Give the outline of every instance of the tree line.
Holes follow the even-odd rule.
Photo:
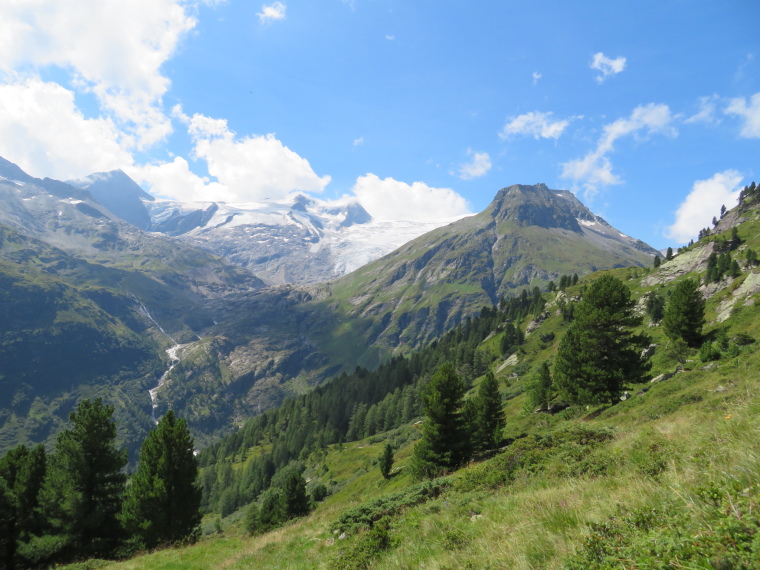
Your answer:
[[[289,470],[302,472],[304,460],[313,452],[335,443],[357,440],[396,428],[423,414],[422,392],[432,376],[443,363],[449,362],[466,381],[467,388],[472,379],[485,373],[496,358],[510,353],[524,341],[524,335],[512,321],[543,309],[544,301],[540,294],[525,292],[513,298],[502,299],[498,307],[483,307],[478,315],[467,319],[428,346],[408,356],[393,357],[373,371],[358,367],[350,374],[345,373],[306,394],[285,400],[281,406],[250,419],[240,430],[203,450],[199,456],[201,470],[202,506],[205,511],[226,515],[259,499],[266,490],[281,485],[277,474]],[[508,343],[497,343],[492,351],[477,349],[492,332],[502,330]],[[249,449],[266,444],[267,453],[248,457]],[[245,461],[242,469],[231,468],[234,461]]]
[[[115,448],[116,427],[113,417],[114,408],[98,400],[82,400],[69,415],[71,427],[58,435],[53,453],[48,454],[41,444],[31,449],[22,445],[8,451],[0,460],[0,569],[37,568],[95,557],[114,558],[127,556],[139,550],[194,539],[200,521],[200,490],[196,484],[197,468],[192,439],[185,422],[169,411],[148,435],[142,446],[137,470],[129,479],[124,471],[127,461],[127,451]]]

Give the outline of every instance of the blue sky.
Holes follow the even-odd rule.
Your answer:
[[[760,3],[753,0],[725,2],[670,1],[478,2],[375,0],[192,1],[132,0],[125,2],[36,0],[0,4],[0,154],[36,175],[67,179],[121,167],[154,194],[186,200],[266,201],[302,191],[327,201],[357,197],[375,217],[443,220],[485,208],[498,189],[511,184],[544,182],[551,188],[568,189],[620,230],[660,248],[683,244],[707,224],[723,203],[731,207],[739,188],[760,177]]]

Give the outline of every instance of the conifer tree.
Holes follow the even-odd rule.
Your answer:
[[[285,518],[289,519],[301,516],[305,516],[309,511],[309,502],[306,490],[306,483],[299,473],[292,471],[286,478],[284,482],[282,491],[283,507]]]
[[[0,460],[0,494],[5,493],[4,498],[0,498],[0,568],[12,569],[32,566],[35,559],[25,557],[23,553],[33,535],[42,533],[42,523],[38,512],[39,496],[46,469],[46,458],[44,448],[41,444],[30,451],[26,446],[22,445],[10,450]]]
[[[656,268],[660,267],[661,264],[661,260],[659,256],[655,256],[653,263],[653,267]]]
[[[51,526],[46,536],[41,537],[36,547],[40,552],[45,551],[51,558],[64,560],[76,557],[109,556],[122,538],[118,515],[121,510],[122,496],[126,477],[122,470],[127,462],[127,452],[117,450],[115,444],[116,426],[113,420],[113,406],[105,405],[99,397],[95,400],[83,400],[69,416],[73,427],[58,434],[54,453],[50,457],[49,465],[40,495],[41,513]]]
[[[481,451],[496,448],[501,442],[505,421],[501,397],[499,390],[498,382],[493,373],[489,370],[479,385],[474,404],[475,425],[472,426],[473,446],[474,450]]]
[[[634,313],[635,302],[631,299],[630,291],[623,282],[609,275],[604,275],[593,283],[576,307],[574,320],[560,343],[554,368],[554,381],[561,396],[571,404],[612,403],[618,398],[626,383],[638,381],[647,368],[647,363],[638,358],[640,351],[650,340],[644,335],[634,335],[629,329],[641,323]]]
[[[673,258],[673,251],[672,247],[668,247],[666,253],[666,257],[664,258],[668,261],[672,260]]]
[[[148,548],[163,544],[177,543],[191,537],[200,522],[201,489],[196,485],[198,470],[193,448],[194,444],[184,419],[178,419],[170,409],[147,436],[141,448],[139,465],[128,486],[124,502],[122,518],[125,528]]]
[[[704,322],[705,302],[701,293],[698,289],[699,284],[696,280],[687,279],[678,283],[673,290],[666,305],[662,324],[665,334],[672,340],[683,339],[692,349],[700,345],[702,338],[702,329]]]
[[[459,466],[469,458],[469,439],[461,411],[463,398],[466,388],[464,383],[450,363],[445,363],[434,374],[422,393],[426,421],[423,425],[423,435],[421,441],[415,446],[411,469],[416,478],[431,478]]]
[[[530,411],[537,407],[543,409],[547,409],[551,401],[555,396],[555,392],[548,362],[543,362],[536,371],[535,371],[528,387],[528,407]]]
[[[386,443],[382,454],[379,460],[379,465],[382,476],[386,479],[390,479],[390,474],[393,463],[394,457],[393,450],[390,444]]]

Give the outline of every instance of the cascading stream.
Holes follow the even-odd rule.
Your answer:
[[[174,344],[165,351],[170,360],[170,364],[168,368],[159,379],[157,386],[149,390],[152,405],[151,416],[154,422],[158,424],[158,419],[156,416],[156,411],[158,407],[157,393],[174,367],[180,362],[179,351],[187,345],[177,343],[174,338],[170,336],[152,316],[145,305],[138,300],[134,295],[131,295],[135,302],[138,304],[140,312],[153,323],[163,335]]]

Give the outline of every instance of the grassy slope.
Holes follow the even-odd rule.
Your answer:
[[[530,336],[520,355],[521,363],[498,373],[506,396],[507,435],[556,433],[571,427],[610,431],[613,438],[596,446],[568,442],[526,459],[507,477],[510,454],[532,439],[523,439],[492,459],[472,464],[454,474],[454,486],[436,499],[406,509],[392,520],[388,550],[365,549],[365,560],[381,568],[560,568],[576,553],[592,531],[599,535],[594,523],[606,522],[608,530],[639,507],[659,509],[653,530],[630,524],[613,537],[619,544],[632,541],[640,567],[665,567],[670,540],[677,545],[678,558],[701,548],[706,551],[681,567],[721,567],[721,556],[730,554],[732,525],[755,524],[756,514],[742,513],[740,502],[758,500],[757,475],[760,471],[760,387],[757,380],[760,358],[752,346],[719,361],[714,369],[702,370],[699,360],[689,364],[693,369],[659,383],[631,387],[632,398],[609,408],[571,409],[554,416],[524,413],[525,371],[553,355],[564,328],[559,316],[550,317]],[[413,484],[404,471],[414,444],[402,448],[395,457],[401,473],[385,482],[373,462],[382,450],[381,435],[366,441],[331,447],[325,457],[311,457],[309,473],[337,482],[336,491],[309,516],[263,536],[249,537],[242,531],[239,512],[222,521],[223,535],[209,534],[193,547],[160,551],[117,564],[113,568],[245,568],[249,567],[288,568],[339,567],[340,552],[355,552],[367,535],[350,535],[342,542],[330,528],[346,509]],[[760,338],[760,306],[742,304],[723,325],[731,337],[741,331]],[[645,327],[659,346],[653,358],[651,376],[672,371],[677,363],[664,350],[666,342],[659,327]],[[642,287],[643,269],[619,269],[611,272],[631,286],[635,297],[655,288],[664,294],[673,285]],[[708,300],[708,322],[715,318],[718,304],[747,278],[746,273]],[[740,236],[756,251],[760,241],[754,222],[741,227]],[[538,333],[556,332],[557,339],[551,344],[541,342]],[[643,560],[648,551],[665,550],[664,559]],[[485,341],[482,350],[491,350],[498,337]],[[577,567],[597,567],[584,558]],[[515,369],[523,373],[518,379],[508,378]],[[705,332],[712,333],[718,324],[708,324]],[[619,562],[608,567],[623,567],[625,552]],[[634,395],[642,388],[649,388],[643,395]]]

